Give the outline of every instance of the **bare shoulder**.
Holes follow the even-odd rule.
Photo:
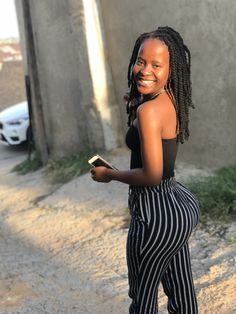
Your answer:
[[[157,98],[143,103],[143,104],[138,107],[137,112],[137,117],[148,117],[152,120],[150,122],[155,120],[157,121],[161,121],[167,117],[165,116],[170,116],[171,113],[175,114],[175,112],[174,107],[168,95],[164,94],[162,95],[161,95]]]
[[[145,124],[146,125],[152,126],[156,126],[158,125],[160,121],[159,120],[158,114],[154,105],[152,101],[147,101],[139,106],[137,110],[137,118],[138,126],[141,127]]]
[[[159,115],[159,110],[155,101],[153,100],[145,102],[138,107],[137,112],[137,124],[139,131],[144,130],[149,133],[153,131],[156,132],[159,130],[159,133],[162,128],[162,118],[160,114]]]

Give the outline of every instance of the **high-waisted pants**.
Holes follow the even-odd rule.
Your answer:
[[[130,314],[158,314],[157,296],[158,292],[158,287],[161,281],[165,293],[168,297],[168,304],[167,308],[169,313],[188,314],[194,314],[198,313],[196,297],[193,282],[189,253],[188,240],[193,229],[197,225],[199,218],[199,207],[196,198],[188,189],[171,177],[162,181],[158,186],[147,187],[135,186],[130,186],[129,191],[129,200],[128,200],[131,218],[127,241],[127,257],[129,288],[129,295],[132,300],[129,310]]]

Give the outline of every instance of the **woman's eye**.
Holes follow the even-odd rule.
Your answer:
[[[142,65],[143,63],[143,61],[141,60],[137,60],[136,64],[138,65]]]
[[[154,63],[153,68],[157,69],[158,67],[159,69],[159,65],[155,64]]]

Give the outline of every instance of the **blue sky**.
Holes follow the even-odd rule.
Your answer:
[[[19,38],[18,28],[16,16],[15,5],[14,0],[0,0],[0,39],[8,38],[10,37],[14,37]]]

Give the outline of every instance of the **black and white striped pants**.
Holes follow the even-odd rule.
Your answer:
[[[168,312],[182,314],[194,314],[198,313],[196,297],[193,283],[188,244],[188,240],[193,229],[197,225],[199,217],[199,207],[195,198],[188,189],[171,177],[162,181],[158,186],[151,187],[131,186],[129,190],[129,206],[131,218],[127,241],[127,256],[129,287],[129,295],[132,300],[129,311],[130,314],[154,314],[158,313],[157,297],[158,287],[161,281],[164,290],[168,298]]]

